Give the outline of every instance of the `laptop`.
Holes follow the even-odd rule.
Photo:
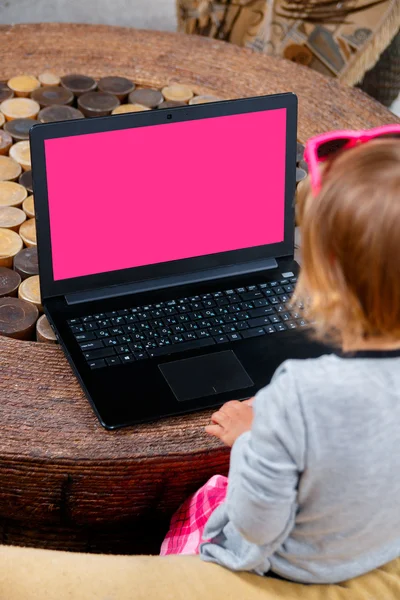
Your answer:
[[[294,259],[294,206],[296,155],[297,97],[290,93],[74,121],[34,125],[30,133],[42,302],[44,311],[100,423],[108,430],[221,405],[229,400],[249,398],[269,382],[276,368],[287,358],[319,356],[324,348],[306,339],[302,314],[290,313],[286,306],[295,285],[299,268]]]

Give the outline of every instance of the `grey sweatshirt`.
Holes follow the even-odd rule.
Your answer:
[[[204,539],[212,541],[201,544],[201,556],[204,560],[216,562],[233,570],[244,570],[264,574],[270,570],[283,577],[295,581],[315,583],[334,583],[361,575],[400,556],[400,351],[385,352],[360,352],[352,357],[326,355],[316,359],[286,361],[275,374],[271,383],[257,394],[254,404],[254,420],[252,429],[239,437],[232,447],[227,498],[212,514],[205,529]]]

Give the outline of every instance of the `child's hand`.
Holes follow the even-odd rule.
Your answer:
[[[228,402],[212,415],[211,419],[213,423],[205,427],[207,433],[218,438],[228,446],[232,446],[236,439],[243,433],[251,429],[253,418],[253,411],[252,404],[253,398],[243,402],[235,401]]]

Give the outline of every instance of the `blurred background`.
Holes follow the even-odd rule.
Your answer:
[[[47,22],[69,22],[92,23],[172,31],[177,30],[177,19],[176,0],[31,0],[0,0],[0,24]],[[363,89],[383,102],[393,111],[400,116],[400,95],[393,101],[397,95],[396,91],[387,104],[375,90],[380,86],[385,78],[398,79],[400,70],[400,66],[397,64],[397,74],[382,74],[378,65],[374,71],[369,86],[364,85]],[[399,51],[399,34],[397,34],[397,49],[390,60],[400,64]],[[193,3],[199,5],[211,4],[207,0],[197,1]],[[388,69],[388,62],[386,58],[386,69]]]

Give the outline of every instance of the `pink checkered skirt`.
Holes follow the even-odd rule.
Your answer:
[[[198,554],[201,542],[206,541],[202,539],[205,526],[212,512],[225,500],[228,480],[225,476],[215,475],[194,494],[185,501],[172,517],[169,530],[162,544],[161,548],[160,555],[177,554]]]

